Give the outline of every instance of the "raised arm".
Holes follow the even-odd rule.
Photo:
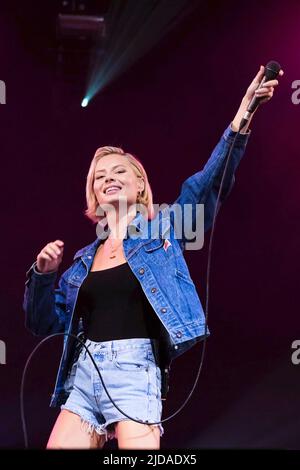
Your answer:
[[[220,198],[221,203],[227,198],[233,186],[235,178],[235,172],[244,154],[250,132],[247,128],[250,122],[236,138],[240,122],[254,94],[263,98],[262,102],[268,101],[273,95],[274,89],[278,84],[278,80],[272,80],[267,82],[258,90],[256,90],[264,74],[264,68],[262,65],[259,71],[249,86],[242,100],[238,110],[232,122],[225,131],[206,164],[203,169],[186,179],[182,185],[180,194],[170,209],[174,224],[181,229],[176,231],[181,235],[180,239],[182,250],[187,242],[191,241],[185,237],[185,229],[184,206],[190,203],[192,212],[192,221],[188,222],[193,225],[194,231],[196,224],[196,204],[204,204],[204,231],[208,230],[211,226],[216,205],[217,197],[228,153],[231,145],[235,137],[236,137],[227,169]],[[179,211],[181,214],[180,222],[178,226],[178,217]],[[281,70],[280,75],[284,74]]]

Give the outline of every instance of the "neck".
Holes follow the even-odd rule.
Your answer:
[[[128,210],[123,213],[118,210],[110,211],[106,212],[106,217],[108,225],[110,232],[109,238],[114,239],[124,239],[126,234],[127,227],[132,220],[133,220],[136,215],[136,210],[135,206],[131,206]]]

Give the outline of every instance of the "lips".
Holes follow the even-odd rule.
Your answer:
[[[106,194],[111,194],[115,192],[120,190],[121,188],[120,186],[116,185],[112,185],[108,187],[104,190],[105,195]]]

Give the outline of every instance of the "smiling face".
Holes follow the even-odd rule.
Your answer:
[[[144,184],[143,179],[138,177],[129,161],[125,156],[117,154],[109,154],[100,158],[96,165],[95,170],[94,184],[93,188],[99,205],[107,203],[116,205],[120,199],[126,200],[128,205],[129,206],[137,202],[138,193],[144,189]]]

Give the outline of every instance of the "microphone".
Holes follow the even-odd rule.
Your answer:
[[[278,75],[281,69],[281,67],[279,63],[275,61],[269,61],[265,68],[264,76],[259,85],[257,89],[261,88],[265,82],[275,79]],[[253,97],[248,106],[247,110],[242,119],[239,128],[239,133],[250,119],[259,105],[261,101],[264,97],[253,96]]]

